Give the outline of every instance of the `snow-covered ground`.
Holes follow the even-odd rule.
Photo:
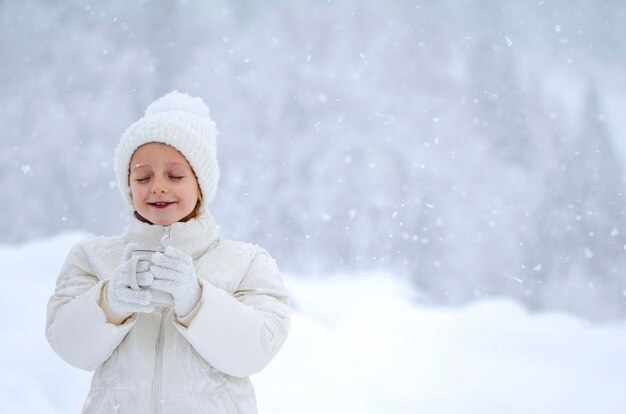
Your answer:
[[[464,308],[439,308],[419,306],[404,283],[393,276],[379,274],[360,277],[352,275],[298,278],[285,275],[296,308],[289,339],[275,360],[261,373],[254,377],[261,414],[276,413],[437,413],[569,413],[626,413],[626,324],[595,326],[567,314],[530,314],[514,302],[505,299],[478,302]],[[16,247],[0,245],[0,261],[4,269],[0,275],[0,413],[77,413],[89,388],[90,374],[71,367],[59,359],[48,346],[44,334],[46,302],[53,290],[57,272],[68,250],[82,235],[69,234]]]

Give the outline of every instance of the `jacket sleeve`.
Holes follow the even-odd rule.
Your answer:
[[[85,253],[81,245],[76,245],[69,254],[58,278],[55,291],[48,303],[46,325],[46,336],[54,351],[64,360],[75,367],[91,371],[107,360],[134,324],[136,320],[136,314],[127,319],[123,324],[117,325],[107,322],[105,314],[99,304],[100,297],[105,281],[100,281],[91,269]]]
[[[260,249],[253,258],[236,292],[232,294],[223,290],[200,278],[200,282],[203,289],[199,307],[188,327],[180,323],[176,323],[177,328],[203,358],[216,369],[229,375],[237,377],[246,377],[260,371],[266,366],[285,342],[290,325],[291,307],[288,296],[275,261],[266,251]]]

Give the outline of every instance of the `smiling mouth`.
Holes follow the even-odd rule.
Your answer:
[[[150,206],[158,208],[165,208],[173,204],[175,204],[175,202],[155,202],[151,203],[148,203]]]

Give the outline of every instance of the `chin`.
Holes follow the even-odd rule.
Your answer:
[[[150,211],[146,211],[143,214],[137,210],[138,214],[146,220],[152,224],[157,225],[166,226],[182,221],[187,221],[194,217],[190,217],[193,210],[186,214],[182,212],[178,211],[176,212],[172,211],[167,214],[150,214],[155,212]]]
[[[176,218],[158,217],[156,217],[148,215],[142,215],[146,220],[155,225],[164,225],[162,226],[170,225],[178,221]]]

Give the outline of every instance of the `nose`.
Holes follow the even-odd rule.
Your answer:
[[[167,187],[164,184],[161,180],[155,180],[151,190],[152,193],[156,195],[159,194],[166,194],[168,191]]]

